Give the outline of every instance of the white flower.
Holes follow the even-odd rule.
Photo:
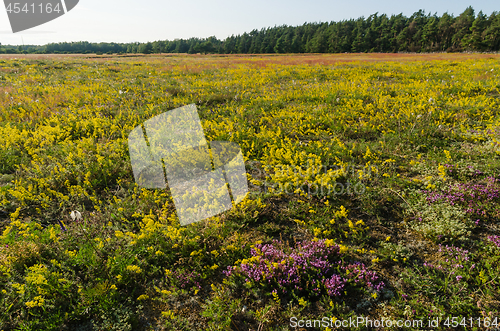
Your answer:
[[[82,216],[80,212],[75,210],[76,211],[72,211],[70,215],[74,222],[76,219],[76,221],[80,221],[82,218]]]

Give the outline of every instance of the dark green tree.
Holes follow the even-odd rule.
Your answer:
[[[455,32],[452,38],[452,46],[457,50],[462,49],[462,41],[467,35],[471,34],[470,28],[472,27],[472,24],[475,19],[474,10],[470,5],[463,13],[458,16],[453,25]]]
[[[500,50],[500,12],[493,12],[488,19],[489,26],[484,32],[484,42],[490,52],[491,51]]]
[[[481,10],[477,16],[475,20],[474,20],[470,29],[471,34],[466,35],[463,39],[461,43],[463,47],[469,50],[484,51],[488,45],[483,41],[483,33],[487,27],[487,21],[486,14],[485,16]]]
[[[421,37],[422,35],[421,44],[425,51],[435,51],[439,49],[438,40],[438,23],[439,19],[435,16],[433,16],[427,22],[424,27],[423,26]]]
[[[451,50],[452,46],[452,40],[454,33],[454,23],[455,19],[446,12],[439,18],[438,27],[438,36],[440,45],[439,50],[443,51],[447,50]]]
[[[144,43],[139,46],[138,52],[144,54],[151,54],[153,50],[152,43],[150,42],[146,42],[148,43]]]

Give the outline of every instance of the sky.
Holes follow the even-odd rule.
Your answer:
[[[421,9],[428,13],[440,15],[446,12],[451,15],[458,16],[471,4],[477,13],[481,10],[487,15],[500,10],[499,0],[477,0],[473,2],[459,0],[449,1],[433,0],[411,1],[383,0],[379,1],[369,0],[311,0],[307,1],[287,0],[209,0],[190,0],[176,1],[144,0],[140,1],[122,0],[80,0],[76,7],[59,18],[28,30],[16,33],[12,32],[5,7],[0,4],[0,43],[4,45],[42,45],[54,42],[88,41],[93,42],[142,42],[195,37],[204,38],[215,36],[220,39],[257,29],[283,25],[295,26],[313,22],[327,22],[354,19],[376,13],[389,15],[402,13],[409,16]]]

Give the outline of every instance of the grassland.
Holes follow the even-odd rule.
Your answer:
[[[456,316],[457,329],[480,330],[499,322],[500,298],[500,56],[488,54],[341,54],[333,55],[243,56],[144,56],[132,57],[34,56],[0,57],[0,300],[0,330],[166,330],[289,330],[291,319],[341,321],[363,317],[375,320],[422,320],[426,330],[428,321],[439,317],[439,329],[450,329]],[[198,223],[180,227],[169,190],[143,190],[135,185],[126,142],[131,129],[157,114],[191,103],[196,103],[207,139],[233,141],[242,146],[251,193],[232,210]],[[341,329],[366,329],[345,324]],[[320,326],[309,329],[328,330],[336,327]],[[385,329],[418,329],[394,326]]]

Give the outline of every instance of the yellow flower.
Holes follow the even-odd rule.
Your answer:
[[[444,150],[444,152],[448,161],[452,160],[451,159],[451,155],[449,151],[448,150]]]
[[[127,265],[127,270],[129,270],[130,271],[138,274],[142,272],[142,269],[138,266],[133,265],[129,265],[128,267]]]
[[[342,254],[348,251],[348,247],[344,245],[341,244],[340,246],[339,244],[340,252]]]
[[[39,296],[35,296],[32,301],[26,302],[25,304],[28,308],[41,307],[43,306],[44,302],[45,302],[43,297]]]
[[[163,317],[171,319],[174,319],[175,317],[174,313],[172,311],[168,310],[169,311],[163,312],[161,313]]]
[[[50,239],[54,241],[54,242],[58,242],[59,238],[56,236],[56,232],[53,226],[49,227],[49,229]]]
[[[273,291],[272,293],[273,299],[274,299],[276,303],[280,304],[281,302],[281,301],[278,294],[276,293],[278,292]]]
[[[335,244],[335,243],[333,239],[329,239],[325,240],[325,244],[328,248],[329,247]]]

